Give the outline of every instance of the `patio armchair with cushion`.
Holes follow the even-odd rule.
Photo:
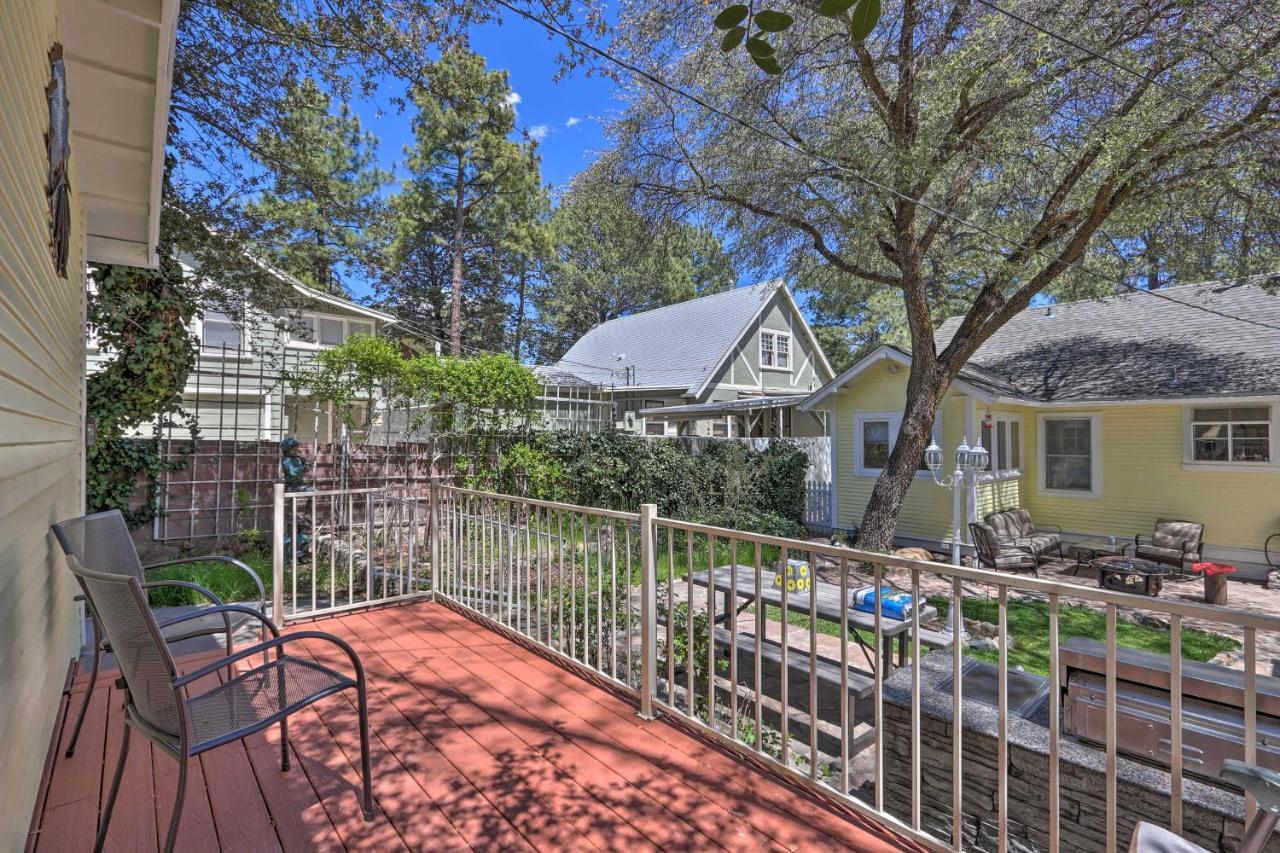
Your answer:
[[[1152,534],[1148,536],[1139,535],[1134,538],[1134,556],[1175,567],[1182,573],[1188,565],[1201,561],[1204,525],[1196,522],[1161,518],[1157,520]]]
[[[969,526],[973,542],[977,553],[979,567],[990,568],[1002,571],[1018,572],[1027,571],[1037,576],[1038,561],[1037,556],[1025,550],[1002,543],[991,525],[980,522],[972,522]]]
[[[984,518],[985,523],[991,527],[1002,546],[1015,548],[1031,555],[1037,559],[1056,549],[1059,557],[1063,557],[1062,529],[1056,525],[1046,528],[1035,526],[1028,511],[1022,507],[989,513]]]
[[[124,724],[118,760],[102,811],[94,851],[102,851],[127,760],[132,729],[179,763],[175,796],[164,849],[165,853],[173,851],[182,815],[190,759],[207,751],[245,738],[279,724],[282,773],[290,769],[288,717],[324,698],[354,687],[357,694],[362,777],[361,806],[365,820],[374,820],[365,675],[359,657],[349,644],[332,634],[305,630],[281,636],[277,627],[258,610],[241,605],[222,605],[159,623],[149,605],[146,591],[135,575],[90,571],[72,555],[67,561],[84,594],[87,605],[114,649],[123,676],[118,683],[124,693]],[[273,637],[179,676],[164,628],[207,617],[210,613],[256,620]],[[322,641],[337,648],[350,664],[350,675],[319,662],[319,656],[286,654],[286,646],[304,641]],[[261,654],[263,664],[238,672],[235,665]],[[191,688],[201,682],[198,694]]]
[[[147,581],[146,573],[185,564],[223,562],[237,567],[250,575],[257,589],[259,598],[249,606],[251,611],[264,612],[266,595],[262,581],[249,565],[230,557],[211,555],[187,558],[143,566],[120,510],[111,510],[52,524],[52,529],[64,553],[89,569],[134,577],[145,591],[159,587],[177,587],[191,590],[209,601],[210,605],[201,605],[190,618],[172,622],[162,627],[162,636],[170,643],[206,636],[224,635],[228,654],[233,652],[233,634],[241,626],[255,618],[243,608],[233,612],[218,609],[223,603],[214,593],[194,583],[174,579]],[[84,721],[103,652],[112,652],[109,641],[103,639],[101,627],[90,609],[93,634],[93,656],[89,681],[65,755],[72,757]]]

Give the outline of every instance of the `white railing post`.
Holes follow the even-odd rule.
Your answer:
[[[284,566],[285,512],[284,483],[273,484],[272,562],[272,619],[278,624],[283,623],[284,597]]]
[[[644,719],[655,719],[654,706],[657,689],[656,681],[657,671],[656,554],[656,524],[657,508],[655,504],[642,504],[640,508],[641,568],[641,647],[640,716]]]
[[[428,517],[431,567],[431,589],[433,600],[438,593],[439,587],[441,552],[440,532],[439,527],[440,522],[439,501],[439,485],[434,478],[429,478],[429,519]]]

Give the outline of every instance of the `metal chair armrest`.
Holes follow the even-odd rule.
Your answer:
[[[160,569],[206,562],[223,562],[236,566],[250,575],[258,591],[258,601],[264,603],[267,597],[264,584],[254,569],[242,561],[226,555],[207,555],[195,557],[189,557],[166,561],[142,567],[144,573]]]
[[[163,628],[220,614],[241,613],[253,616],[259,620],[274,636],[280,636],[279,628],[262,612],[247,605],[237,604],[224,604],[220,602],[217,606],[206,608],[159,623],[158,627]]]
[[[1046,525],[1037,525],[1032,529],[1037,533],[1056,533],[1060,538],[1063,534],[1063,530],[1061,526],[1052,524]]]
[[[181,688],[198,679],[228,667],[246,658],[276,649],[279,657],[281,647],[290,642],[309,640],[322,640],[338,646],[348,657],[355,671],[357,683],[364,683],[364,671],[357,654],[351,646],[337,636],[328,633],[316,631],[305,631],[282,636],[276,636],[270,640],[244,649],[175,679],[172,684],[175,689]]]
[[[169,586],[194,590],[208,599],[216,606],[222,606],[226,603],[213,592],[203,586],[190,582],[173,579],[150,581],[141,584],[142,589],[151,589]]]

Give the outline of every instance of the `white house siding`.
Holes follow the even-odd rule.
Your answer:
[[[73,193],[68,279],[58,279],[51,259],[46,195],[48,111],[45,90],[49,80],[48,51],[59,38],[58,4],[47,0],[4,0],[0,5],[0,229],[0,850],[20,849],[27,830],[69,661],[79,649],[73,580],[49,531],[49,524],[82,512],[82,452],[83,277],[83,218],[79,197]],[[70,112],[74,123],[77,108],[73,96]]]

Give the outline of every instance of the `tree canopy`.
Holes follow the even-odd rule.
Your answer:
[[[626,5],[616,45],[626,58],[716,106],[712,112],[659,87],[635,83],[626,113],[613,124],[612,175],[652,207],[704,219],[734,233],[746,260],[784,266],[814,293],[817,311],[863,327],[868,336],[906,330],[914,360],[901,434],[864,517],[864,545],[885,548],[942,396],[967,358],[1002,324],[1041,294],[1076,297],[1115,291],[1117,281],[1136,284],[1249,274],[1275,265],[1280,244],[1276,171],[1280,117],[1280,34],[1269,3],[1159,0],[1037,2],[1018,6],[1039,30],[974,0],[886,2],[878,25],[859,40],[847,11],[830,20],[803,3],[774,4],[796,20],[774,43],[779,74],[763,74],[738,51],[723,55],[706,8],[672,0]],[[952,314],[965,315],[958,332],[940,353],[936,348],[935,323]],[[1078,47],[1042,31],[1068,35]]]
[[[288,161],[297,168],[270,172],[270,184],[246,207],[250,219],[255,226],[255,243],[287,272],[315,287],[344,296],[348,291],[342,279],[343,270],[368,266],[371,235],[381,213],[380,188],[392,179],[389,172],[376,166],[376,138],[361,129],[360,122],[344,102],[333,115],[329,97],[310,78],[287,91],[277,125],[260,133],[253,155],[262,165]]]
[[[538,319],[538,354],[545,361],[554,361],[591,328],[609,320],[733,287],[737,274],[718,238],[705,228],[670,220],[654,220],[637,210],[626,193],[604,181],[593,169],[575,179],[551,217],[550,225],[555,255],[551,273],[535,297]]]

